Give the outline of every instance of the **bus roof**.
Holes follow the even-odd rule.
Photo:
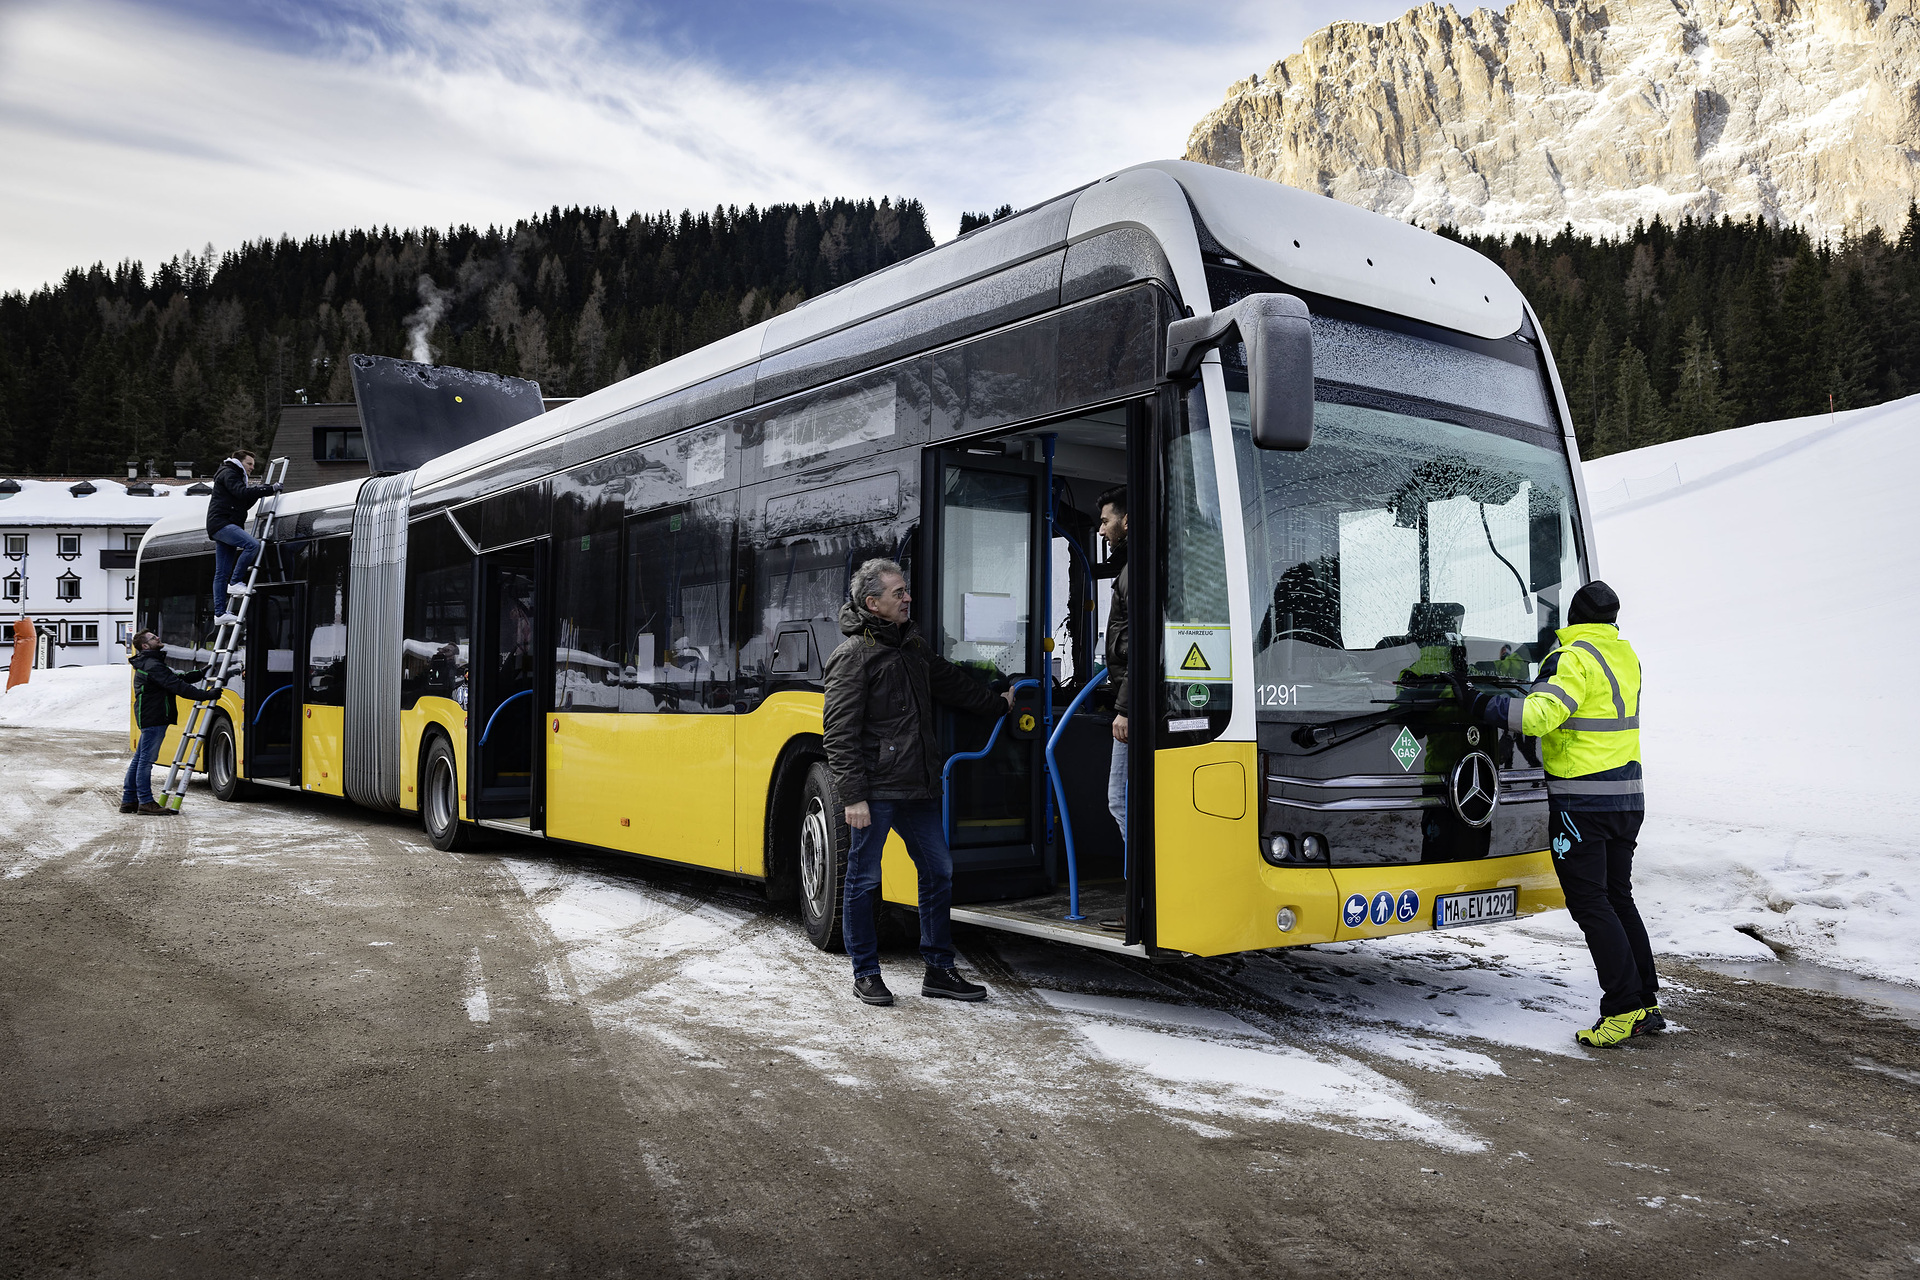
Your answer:
[[[796,308],[428,462],[415,475],[418,490],[547,444],[570,432],[803,346],[860,323],[918,304],[1104,233],[1132,227],[1148,232],[1160,246],[1182,301],[1198,312],[1209,308],[1202,258],[1202,230],[1223,254],[1294,288],[1398,314],[1484,338],[1502,338],[1521,329],[1525,308],[1521,294],[1498,266],[1470,248],[1407,224],[1319,195],[1211,166],[1167,159],[1124,169],[802,303]],[[288,495],[283,512],[352,505],[358,480]],[[188,521],[169,518],[155,530],[186,529]]]

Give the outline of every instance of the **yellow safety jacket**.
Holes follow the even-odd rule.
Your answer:
[[[1641,670],[1637,655],[1612,624],[1582,623],[1557,631],[1558,645],[1547,656],[1526,698],[1507,699],[1507,728],[1540,741],[1549,794],[1565,808],[1636,809],[1644,807],[1639,734]]]

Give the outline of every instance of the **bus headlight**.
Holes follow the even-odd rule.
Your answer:
[[[1291,836],[1284,834],[1275,834],[1270,836],[1263,850],[1265,860],[1274,865],[1282,865],[1291,860],[1293,853],[1293,842]]]
[[[1325,837],[1315,834],[1309,834],[1302,837],[1301,850],[1303,859],[1309,862],[1325,862],[1328,857],[1328,846]]]
[[[1292,931],[1296,924],[1296,915],[1293,909],[1289,907],[1283,907],[1278,910],[1276,917],[1276,925],[1279,931],[1284,933]]]

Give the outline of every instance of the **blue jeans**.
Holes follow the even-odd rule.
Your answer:
[[[853,830],[848,857],[843,910],[843,935],[856,978],[881,973],[874,913],[880,899],[882,853],[889,831],[898,831],[917,868],[921,955],[929,968],[948,969],[956,965],[951,936],[952,859],[941,825],[940,806],[937,801],[869,801],[872,819],[869,827]]]
[[[155,726],[141,729],[137,746],[123,782],[122,803],[154,803],[154,798],[151,786],[151,775],[166,732],[167,726]]]
[[[215,546],[215,569],[213,586],[215,614],[228,612],[228,587],[232,581],[244,581],[262,545],[242,525],[227,525],[212,535]]]

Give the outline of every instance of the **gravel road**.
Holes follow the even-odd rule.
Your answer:
[[[1600,1054],[1575,1049],[1570,1030],[1591,1003],[1591,977],[1563,922],[1207,962],[1152,965],[962,928],[963,964],[994,989],[983,1006],[921,1000],[911,949],[884,956],[901,1003],[874,1010],[853,1001],[843,958],[821,954],[750,886],[627,860],[590,857],[510,838],[472,855],[436,852],[412,824],[301,796],[224,806],[196,787],[180,819],[125,818],[116,811],[125,750],[111,735],[0,730],[0,1276],[700,1276],[1641,1275],[1910,1275],[1920,1268],[1920,1029],[1850,1001],[1675,967],[1671,1034]]]

